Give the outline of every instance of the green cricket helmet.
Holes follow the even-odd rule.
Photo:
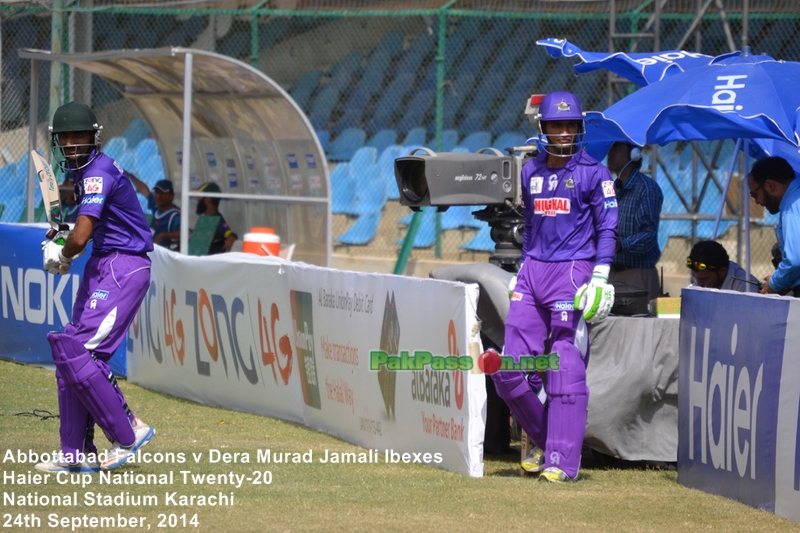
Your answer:
[[[80,169],[85,167],[99,155],[101,146],[101,138],[102,126],[98,124],[95,112],[87,105],[76,102],[71,102],[58,108],[53,116],[53,122],[49,129],[51,140],[51,147],[55,155],[59,160],[59,164],[64,172],[68,169]],[[66,147],[60,141],[60,134],[71,132],[94,132],[93,143],[85,144],[70,144],[68,152],[64,152]]]

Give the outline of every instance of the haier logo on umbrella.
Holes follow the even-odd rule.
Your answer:
[[[712,97],[712,107],[724,112],[727,111],[741,110],[743,106],[735,104],[737,96],[736,89],[741,89],[745,88],[745,83],[736,83],[740,80],[746,79],[748,75],[729,75],[725,76],[718,76],[716,80],[725,84],[714,85],[715,92]]]

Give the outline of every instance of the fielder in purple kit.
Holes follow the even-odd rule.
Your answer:
[[[107,363],[122,342],[150,284],[150,259],[146,254],[154,249],[151,233],[131,182],[113,160],[100,151],[100,126],[92,109],[83,104],[72,102],[56,109],[51,129],[51,145],[63,169],[75,179],[79,211],[73,230],[60,232],[43,243],[44,267],[50,274],[66,274],[71,267],[71,261],[82,253],[91,238],[93,245],[75,301],[71,320],[62,333],[51,332],[47,335],[56,369],[60,418],[61,456],[35,466],[41,472],[93,472],[122,465],[142,446],[149,442],[156,431],[132,414]],[[112,444],[107,454],[98,454],[92,439],[96,422]]]
[[[515,357],[558,353],[558,367],[547,370],[543,380],[541,374],[518,371],[500,371],[492,376],[498,393],[506,402],[536,446],[522,465],[528,472],[541,472],[539,479],[552,482],[577,480],[585,428],[589,393],[586,383],[586,367],[589,357],[587,324],[605,318],[613,305],[614,290],[607,280],[616,244],[617,206],[612,176],[606,168],[582,149],[583,115],[578,98],[568,92],[553,92],[544,97],[540,107],[540,141],[544,150],[523,166],[521,174],[521,195],[525,219],[522,264],[512,295],[506,322],[504,353]]]

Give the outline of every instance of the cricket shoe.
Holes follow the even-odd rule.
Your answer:
[[[544,461],[544,451],[538,447],[534,446],[529,452],[526,458],[521,463],[522,469],[529,473],[537,473],[543,471]]]
[[[155,433],[155,429],[147,425],[137,417],[132,428],[135,435],[135,440],[133,444],[129,446],[124,446],[117,442],[114,443],[107,453],[107,458],[101,463],[100,468],[104,470],[109,470],[123,465],[132,457],[138,449],[145,445],[151,440]]]
[[[70,464],[64,460],[54,459],[36,464],[34,469],[40,472],[49,473],[67,472],[74,473],[95,473],[100,471],[100,465],[94,459],[94,453],[91,458],[87,457],[85,460],[77,464]]]
[[[564,471],[557,467],[552,466],[547,468],[541,473],[539,477],[539,481],[554,483],[560,483],[577,481],[578,475],[573,478],[569,477]]]

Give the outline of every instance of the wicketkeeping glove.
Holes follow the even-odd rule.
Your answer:
[[[585,321],[591,324],[598,322],[608,316],[614,304],[615,291],[613,285],[607,283],[610,267],[606,265],[599,265],[594,268],[592,278],[589,283],[581,286],[578,290],[575,296],[574,303],[575,308],[583,311],[583,317]]]

